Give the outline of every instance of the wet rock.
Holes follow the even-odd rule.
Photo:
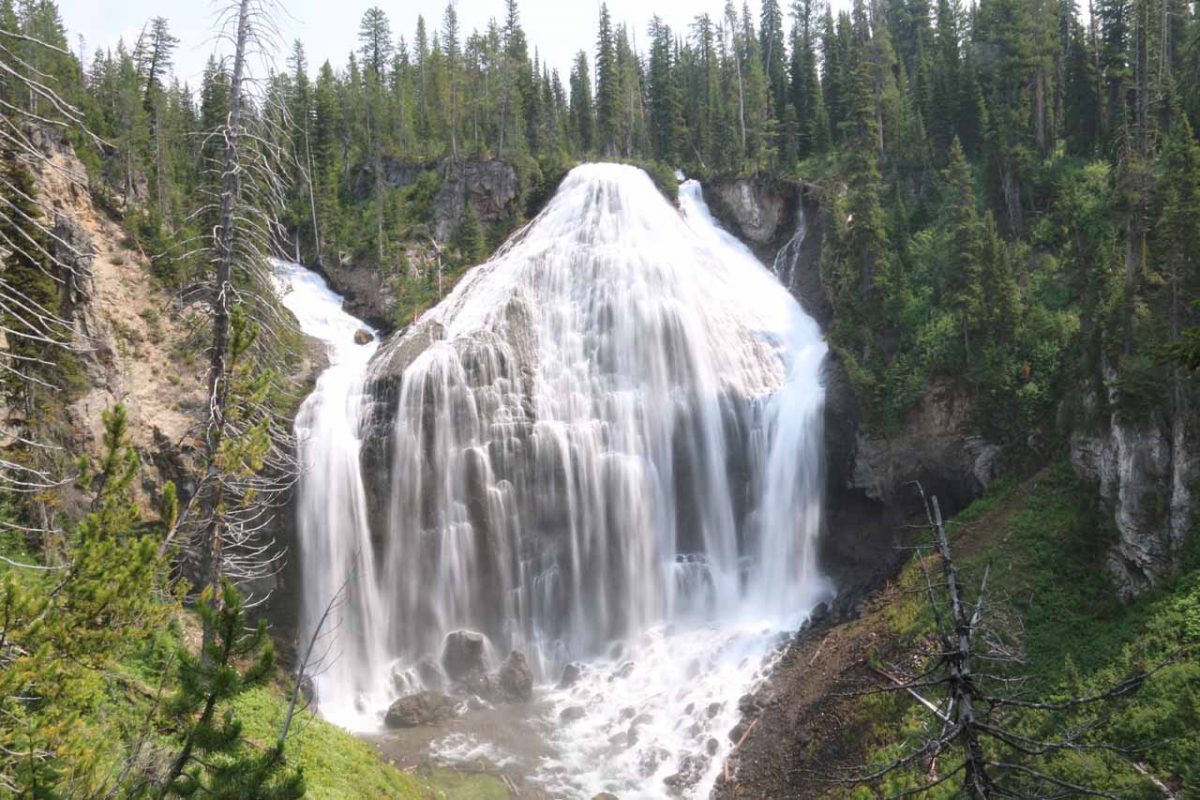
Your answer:
[[[472,676],[482,674],[485,670],[485,637],[477,632],[466,630],[458,630],[450,633],[445,637],[440,661],[443,671],[453,681],[463,681]]]
[[[445,683],[445,677],[437,663],[432,657],[425,657],[419,661],[416,668],[417,674],[421,681],[423,686],[428,689],[440,689],[444,687]]]
[[[438,692],[425,691],[400,698],[390,706],[385,717],[385,724],[391,728],[407,728],[428,725],[447,720],[455,717],[455,707],[451,698]]]
[[[562,710],[559,715],[559,721],[568,724],[579,720],[586,716],[586,710],[581,706],[571,706]]]
[[[707,705],[706,712],[708,718],[712,718],[719,714],[723,707],[723,704],[718,702],[714,702]]]
[[[670,753],[666,750],[660,747],[651,747],[642,753],[639,762],[639,772],[644,777],[648,777],[656,772],[660,764],[670,757]]]
[[[498,677],[499,687],[507,699],[514,702],[527,702],[532,699],[533,679],[532,672],[524,655],[517,651],[513,651],[501,667]]]
[[[595,795],[591,800],[620,800],[617,796],[611,793],[607,792],[602,792]]]
[[[615,670],[610,677],[611,680],[627,678],[632,673],[635,668],[634,662],[630,661],[626,661]]]
[[[705,744],[705,751],[710,756],[715,756],[719,749],[719,743],[717,739],[710,737]]]
[[[708,766],[709,761],[707,757],[699,755],[687,755],[679,760],[679,769],[675,774],[665,777],[663,781],[672,795],[679,796],[685,795],[699,782]]]
[[[369,331],[364,328],[360,328],[354,332],[354,342],[358,345],[364,345],[374,341],[374,335]]]
[[[738,706],[740,713],[744,716],[750,716],[755,714],[763,708],[760,699],[754,693],[749,693],[742,696],[739,700]]]
[[[457,683],[457,687],[468,693],[490,702],[498,702],[506,700],[500,686],[498,674],[473,672]]]
[[[561,689],[569,688],[577,683],[582,674],[582,668],[577,663],[569,663],[563,669],[561,677],[557,687]]]

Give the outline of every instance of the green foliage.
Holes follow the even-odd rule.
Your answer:
[[[251,688],[264,684],[273,676],[274,652],[263,622],[247,632],[246,616],[239,593],[229,582],[222,583],[219,596],[209,588],[200,597],[198,609],[205,630],[212,632],[211,640],[204,642],[198,654],[183,648],[177,653],[177,689],[165,708],[177,732],[180,749],[170,768],[161,796],[233,798],[255,797],[270,800],[304,797],[305,783],[301,772],[288,769],[283,759],[283,739],[261,753],[248,749],[242,727],[230,703]]]
[[[85,796],[105,791],[113,778],[99,767],[120,753],[120,744],[96,735],[104,721],[94,713],[99,698],[117,679],[114,662],[152,632],[171,610],[158,596],[166,576],[156,534],[146,532],[132,495],[138,468],[137,456],[129,442],[124,408],[118,405],[104,415],[103,455],[97,464],[85,459],[80,462],[80,490],[91,498],[91,510],[69,534],[60,563],[0,562],[0,745],[9,756],[0,759],[0,782],[23,797],[42,798]]]
[[[1023,697],[1053,702],[1100,693],[1141,670],[1155,670],[1135,692],[1094,707],[1084,707],[1049,713],[1009,709],[1004,723],[1022,735],[1033,737],[1061,736],[1063,731],[1083,730],[1085,743],[1102,742],[1128,750],[1128,757],[1097,751],[1082,756],[1064,752],[1047,762],[1053,773],[1072,782],[1100,787],[1126,798],[1161,797],[1131,765],[1131,759],[1146,764],[1151,772],[1189,797],[1200,780],[1200,659],[1200,560],[1193,555],[1179,576],[1132,603],[1121,603],[1113,589],[1104,560],[1110,537],[1085,491],[1074,483],[1066,464],[1047,470],[1028,482],[1001,484],[955,518],[950,526],[961,569],[968,581],[977,580],[986,564],[991,565],[989,591],[995,609],[1009,609],[1023,620],[1021,645],[1025,661],[1018,672],[1032,677],[1022,685]],[[890,694],[884,699],[873,697],[859,704],[858,713],[876,732],[868,749],[870,765],[884,766],[923,736],[928,713],[916,704]],[[900,600],[882,611],[902,647],[916,650],[934,627],[934,618],[923,598],[924,578],[915,562],[906,567],[899,580]],[[916,786],[925,776],[903,771],[877,788],[885,795]],[[942,796],[957,796],[954,782]],[[874,796],[864,789],[857,796]]]

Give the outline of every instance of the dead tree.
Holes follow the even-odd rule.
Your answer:
[[[209,223],[200,238],[175,243],[181,257],[201,256],[210,264],[201,282],[183,294],[210,319],[208,354],[208,403],[203,435],[203,467],[194,495],[188,499],[165,544],[182,546],[199,587],[215,587],[226,577],[246,591],[278,569],[283,554],[266,533],[283,498],[295,483],[298,470],[291,441],[291,421],[279,407],[288,350],[299,339],[294,320],[280,306],[272,281],[270,258],[286,250],[286,237],[278,219],[285,198],[290,120],[284,107],[267,106],[276,102],[252,75],[251,63],[277,50],[274,5],[268,0],[233,0],[217,12],[217,38],[232,47],[229,114],[221,125],[205,134],[213,160],[205,164],[210,179],[192,219]],[[261,591],[248,605],[263,600]]]
[[[940,576],[931,575],[920,547],[915,554],[923,575],[923,593],[934,621],[933,650],[919,675],[909,678],[896,677],[900,668],[871,667],[886,683],[853,694],[906,693],[927,711],[919,741],[909,745],[902,755],[881,767],[843,769],[829,779],[836,784],[874,785],[897,772],[913,776],[918,785],[899,796],[922,796],[936,787],[956,786],[960,796],[976,800],[1011,798],[1120,797],[1104,787],[1082,785],[1056,773],[1052,759],[1071,754],[1076,757],[1109,756],[1123,759],[1168,797],[1174,796],[1131,757],[1132,753],[1097,740],[1093,724],[1070,724],[1070,711],[1106,704],[1137,691],[1147,678],[1172,661],[1131,675],[1095,694],[1045,702],[1025,696],[1022,690],[1032,678],[1022,672],[1021,623],[988,597],[990,567],[986,567],[972,599],[953,556],[937,497],[926,497],[918,484],[925,507],[933,552],[940,563]],[[1054,735],[1033,734],[1021,731],[1050,729]]]

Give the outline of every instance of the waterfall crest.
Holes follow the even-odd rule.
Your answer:
[[[306,466],[299,511],[307,626],[347,575],[353,574],[348,600],[338,611],[338,665],[316,679],[322,713],[351,727],[370,725],[395,695],[418,685],[448,632],[464,628],[484,633],[496,654],[523,651],[541,680],[554,682],[564,664],[655,658],[643,677],[628,680],[629,698],[664,695],[658,680],[705,682],[705,668],[714,693],[743,692],[770,645],[769,634],[797,623],[827,590],[814,560],[821,523],[821,368],[826,349],[817,325],[746,248],[714,223],[694,180],[680,185],[680,209],[672,208],[641,170],[611,163],[574,168],[545,210],[486,263],[471,270],[441,303],[372,354],[362,349],[338,356],[299,415]],[[575,734],[561,733],[563,749],[577,747],[575,776],[593,770],[603,786],[604,761],[629,774],[655,775],[671,766],[646,766],[644,754],[589,751],[589,740],[626,721],[598,710]],[[572,695],[548,693],[557,707],[586,695],[625,690],[584,680]],[[705,725],[699,744],[737,715],[730,702]],[[688,744],[664,725],[657,750]],[[368,439],[377,455],[363,462],[359,439]]]

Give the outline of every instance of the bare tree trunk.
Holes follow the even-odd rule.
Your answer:
[[[991,781],[987,771],[987,762],[976,726],[974,714],[971,666],[972,648],[972,622],[960,586],[957,566],[952,558],[937,496],[931,498],[936,545],[942,558],[951,608],[951,623],[953,627],[953,647],[947,657],[955,723],[960,727],[959,737],[964,753],[964,778],[963,789],[972,800],[985,800],[992,795]]]
[[[230,353],[232,276],[235,256],[235,206],[240,190],[239,148],[242,125],[242,95],[246,48],[250,33],[250,0],[239,0],[235,56],[230,85],[230,104],[222,175],[219,218],[215,241],[216,277],[213,300],[214,316],[209,381],[209,417],[206,436],[207,471],[212,487],[210,516],[206,523],[203,547],[202,581],[204,586],[216,588],[222,574],[223,512],[223,485],[217,474],[219,455],[224,439],[229,388],[229,357]],[[204,639],[209,640],[213,632],[206,627]],[[214,603],[220,599],[214,594]]]

